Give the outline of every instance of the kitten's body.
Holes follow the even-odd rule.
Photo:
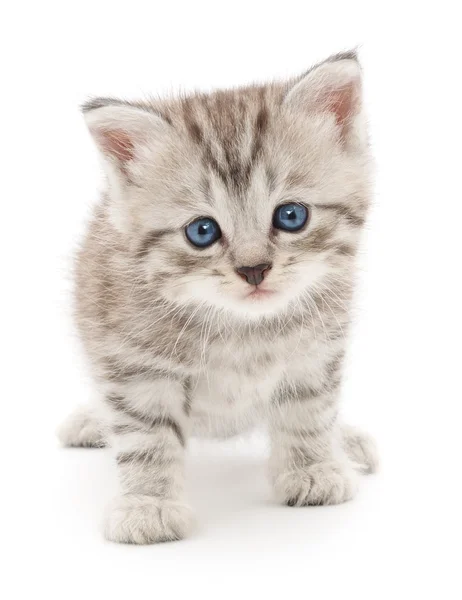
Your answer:
[[[340,502],[351,498],[356,487],[355,468],[372,471],[376,461],[371,442],[337,423],[337,403],[351,295],[354,260],[360,231],[368,206],[368,159],[359,100],[359,72],[353,55],[326,62],[296,83],[248,88],[135,107],[104,100],[87,107],[89,126],[106,161],[109,192],[97,209],[77,263],[77,318],[101,399],[101,418],[90,412],[79,413],[66,424],[61,435],[65,444],[96,445],[109,441],[116,450],[124,494],[112,507],[105,532],[110,539],[143,543],[183,537],[189,530],[192,516],[183,501],[183,451],[189,434],[228,436],[265,422],[272,438],[271,472],[279,500],[296,505]],[[286,233],[270,228],[274,208],[288,199],[310,205],[310,220],[306,232]],[[213,217],[220,225],[223,237],[208,249],[191,248],[183,233],[186,223],[203,216]],[[239,265],[271,264],[272,269],[259,287],[244,282],[234,271]]]

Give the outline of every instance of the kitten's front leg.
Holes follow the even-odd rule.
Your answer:
[[[109,411],[112,432],[110,442],[115,451],[123,493],[112,502],[106,519],[105,534],[108,539],[118,542],[144,544],[181,539],[189,533],[194,521],[191,509],[183,500],[184,474],[184,449],[189,426],[189,404],[184,383],[177,380],[159,378],[154,381],[143,381],[120,385],[107,391],[104,401]]]
[[[357,475],[343,448],[340,428],[337,422],[337,390],[317,390],[302,381],[286,381],[279,387],[275,400],[275,409],[271,416],[270,428],[272,441],[272,450],[270,464],[272,478],[277,497],[281,502],[291,506],[335,504],[352,499],[357,489]]]

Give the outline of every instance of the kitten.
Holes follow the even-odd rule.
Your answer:
[[[356,492],[358,471],[373,472],[377,459],[372,440],[338,421],[338,403],[358,239],[366,216],[370,194],[368,146],[361,97],[361,71],[354,52],[329,58],[294,81],[189,96],[174,100],[130,103],[108,98],[96,99],[83,107],[86,122],[104,161],[108,187],[93,217],[76,264],[76,316],[100,398],[99,407],[77,411],[60,430],[61,441],[68,446],[113,446],[123,491],[108,510],[105,532],[108,539],[119,542],[148,543],[184,538],[191,530],[194,517],[184,498],[184,454],[189,435],[232,435],[264,422],[271,438],[270,472],[277,500],[291,506],[334,504],[349,500]]]

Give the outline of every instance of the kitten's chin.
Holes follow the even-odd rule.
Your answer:
[[[240,316],[253,319],[257,319],[260,317],[272,316],[283,311],[287,308],[288,300],[287,296],[279,292],[271,290],[267,290],[256,288],[239,298],[234,299],[228,308]]]

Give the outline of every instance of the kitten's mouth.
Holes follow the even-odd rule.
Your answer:
[[[257,300],[266,298],[272,296],[275,292],[257,287],[255,287],[250,293],[246,295],[246,299]]]

